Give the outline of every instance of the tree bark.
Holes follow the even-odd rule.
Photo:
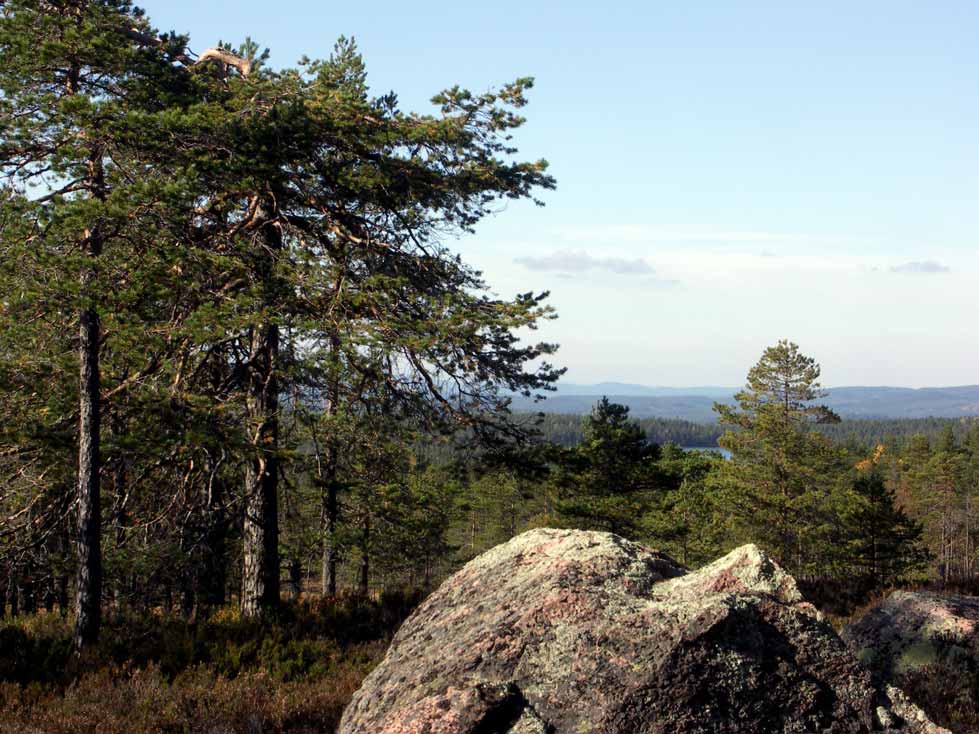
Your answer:
[[[278,548],[278,444],[279,436],[278,413],[278,383],[279,329],[276,324],[265,322],[254,326],[251,331],[246,400],[252,443],[252,456],[246,466],[245,487],[245,515],[243,527],[243,568],[241,609],[244,616],[257,619],[276,609],[280,601],[280,566]],[[257,220],[263,221],[262,238],[271,255],[264,258],[259,275],[264,282],[266,306],[274,305],[275,278],[274,273],[275,259],[282,248],[282,235],[278,224],[271,220],[272,207],[262,201],[256,213]]]
[[[302,566],[300,560],[294,557],[290,559],[288,567],[289,575],[289,590],[290,594],[294,600],[299,600],[302,590]]]
[[[335,596],[337,592],[338,550],[337,543],[338,506],[337,487],[334,470],[332,476],[328,476],[324,490],[323,507],[323,542],[322,569],[322,590],[325,595]]]
[[[25,614],[32,615],[37,612],[37,590],[34,575],[35,570],[33,564],[27,566],[22,581],[21,598],[22,596],[22,606]]]
[[[100,351],[101,329],[99,314],[90,304],[81,310],[79,318],[79,423],[78,456],[77,525],[76,541],[78,562],[76,581],[74,643],[77,650],[94,643],[98,640],[101,618],[102,570],[101,539],[101,497],[100,476],[101,470]],[[94,263],[101,253],[103,242],[101,230],[96,226],[84,233],[90,262],[81,275],[82,296],[88,295],[94,279]],[[105,183],[100,151],[93,151],[88,166],[90,191],[95,199],[105,200]]]
[[[369,592],[370,555],[369,550],[370,541],[371,523],[370,513],[366,513],[364,517],[362,529],[361,548],[361,558],[359,578],[359,590],[360,594],[366,597]]]
[[[12,575],[8,581],[8,585],[10,604],[10,616],[13,618],[19,616],[19,606],[18,587],[16,577]]]
[[[244,559],[242,598],[242,611],[246,617],[259,617],[279,604],[278,512],[277,494],[278,464],[276,454],[278,442],[277,395],[274,360],[278,350],[278,326],[263,325],[253,329],[252,344],[253,363],[249,382],[248,411],[255,424],[252,449],[253,455],[246,468],[246,503],[243,533]]]
[[[330,435],[325,444],[325,458],[322,468],[322,506],[321,521],[322,563],[321,574],[323,594],[333,596],[337,594],[337,577],[339,549],[337,539],[337,531],[339,519],[338,488],[337,482],[338,468],[338,456],[337,443],[334,437]],[[339,399],[339,380],[340,338],[335,328],[330,335],[332,362],[328,379],[327,392],[324,412],[327,417],[336,415]]]
[[[224,486],[221,478],[216,478],[210,486],[206,522],[206,538],[202,569],[200,604],[207,610],[220,606],[225,603],[227,578],[226,555],[228,528],[228,522],[223,505]]]

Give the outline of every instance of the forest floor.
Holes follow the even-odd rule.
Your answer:
[[[221,733],[308,734],[334,731],[344,707],[369,671],[380,661],[394,632],[420,598],[402,595],[386,595],[377,600],[352,597],[286,603],[275,623],[257,624],[242,620],[232,608],[221,608],[200,624],[152,611],[141,614],[108,614],[99,646],[78,660],[71,655],[70,622],[57,613],[42,613],[0,621],[0,734],[80,734]]]
[[[344,707],[370,670],[380,661],[394,632],[422,597],[397,594],[374,599],[352,596],[287,602],[275,623],[257,624],[241,619],[232,607],[221,608],[201,623],[154,611],[138,614],[108,613],[100,645],[80,659],[71,656],[70,622],[55,611],[0,621],[0,734],[143,734],[171,732],[185,734],[321,734],[335,731]],[[958,734],[979,734],[979,671],[952,666],[931,666],[896,682],[936,720]],[[864,610],[826,609],[837,627]]]

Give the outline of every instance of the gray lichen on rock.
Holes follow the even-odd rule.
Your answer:
[[[610,734],[782,732],[867,732],[884,729],[917,734],[941,733],[906,702],[874,686],[869,674],[818,612],[803,600],[792,577],[755,545],[741,547],[696,572],[689,572],[667,555],[607,533],[541,529],[525,533],[479,556],[451,577],[418,608],[397,634],[383,663],[369,676],[344,713],[340,734]]]
[[[974,597],[947,595],[924,591],[896,591],[864,613],[861,617],[844,628],[840,634],[855,652],[885,683],[904,673],[940,662],[967,670],[979,667],[979,598]]]

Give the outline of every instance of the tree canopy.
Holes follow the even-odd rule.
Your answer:
[[[434,96],[435,115],[403,111],[393,93],[372,96],[355,42],[341,37],[328,58],[276,71],[256,44],[218,45],[195,57],[186,38],[154,30],[142,12],[123,0],[78,0],[62,3],[17,0],[2,4],[0,145],[3,151],[2,274],[5,299],[0,375],[4,381],[4,445],[19,456],[18,491],[7,500],[28,508],[30,520],[9,534],[11,548],[35,548],[76,514],[78,646],[97,636],[102,577],[102,479],[111,473],[111,521],[120,548],[161,509],[175,504],[188,510],[173,531],[178,548],[222,546],[211,534],[242,518],[242,610],[257,616],[276,606],[279,595],[279,488],[291,451],[283,418],[291,407],[325,400],[354,414],[398,416],[429,430],[466,430],[479,441],[498,443],[522,439],[527,429],[507,416],[508,391],[530,395],[549,386],[560,373],[545,360],[555,346],[529,343],[516,335],[553,316],[543,293],[490,297],[486,281],[445,246],[446,238],[471,232],[501,199],[525,199],[554,186],[545,161],[519,162],[511,138],[533,80],[525,77],[481,95],[454,86]]]

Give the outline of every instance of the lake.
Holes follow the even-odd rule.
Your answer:
[[[705,451],[719,454],[726,459],[731,459],[731,452],[727,449],[715,446],[682,446],[681,448],[686,451]]]

